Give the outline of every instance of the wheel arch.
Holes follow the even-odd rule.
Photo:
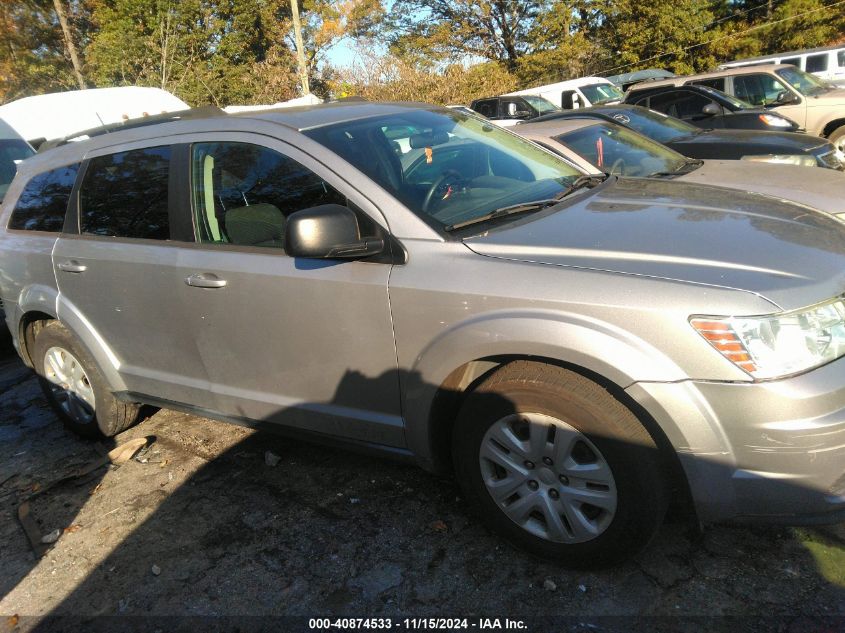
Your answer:
[[[832,133],[839,128],[845,126],[845,118],[841,117],[830,121],[826,123],[823,129],[822,134],[825,138],[829,138]]]

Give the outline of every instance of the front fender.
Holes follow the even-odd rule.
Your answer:
[[[405,414],[407,444],[425,466],[433,463],[434,453],[431,429],[432,404],[447,378],[457,369],[469,363],[500,357],[532,357],[573,364],[600,375],[623,388],[641,380],[672,382],[687,379],[686,375],[674,362],[648,343],[613,325],[580,315],[545,311],[534,311],[526,313],[503,312],[481,315],[458,324],[442,333],[419,352],[403,386],[403,410]]]

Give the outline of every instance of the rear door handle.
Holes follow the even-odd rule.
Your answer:
[[[58,264],[57,266],[59,270],[66,272],[73,273],[81,273],[87,270],[87,266],[81,264],[75,260],[70,260]]]
[[[185,283],[190,286],[204,288],[222,288],[226,286],[227,282],[225,279],[221,279],[212,273],[196,273],[186,278]]]

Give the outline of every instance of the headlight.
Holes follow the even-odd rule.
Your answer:
[[[778,155],[770,154],[768,155],[752,155],[742,156],[741,160],[760,162],[764,162],[802,166],[814,167],[819,165],[815,156],[799,154],[797,155]]]
[[[789,128],[793,125],[790,121],[782,117],[774,115],[768,114],[760,114],[759,119],[764,123],[772,127]]]
[[[691,325],[723,356],[755,378],[767,378],[780,377],[804,371],[836,359],[845,354],[845,300],[838,298],[812,307],[791,312],[751,317],[717,317],[697,316],[689,318]]]

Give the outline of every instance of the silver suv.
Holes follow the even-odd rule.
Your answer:
[[[127,129],[52,148],[23,163],[0,212],[0,288],[19,355],[39,374],[46,396],[68,426],[81,434],[114,436],[135,422],[141,402],[236,422],[284,427],[410,459],[433,471],[453,471],[470,502],[490,528],[536,554],[576,565],[612,564],[643,547],[659,527],[669,501],[691,500],[701,522],[750,517],[799,522],[845,519],[845,225],[827,214],[765,196],[664,180],[586,176],[562,158],[472,115],[429,106],[351,102],[306,109],[174,120]]]

